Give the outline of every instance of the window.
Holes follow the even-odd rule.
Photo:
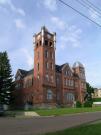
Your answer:
[[[38,47],[38,43],[37,42],[36,47]]]
[[[50,47],[52,47],[52,42],[49,43]]]
[[[81,86],[82,84],[82,88],[84,88],[84,83],[82,81]]]
[[[45,45],[48,46],[48,40],[45,40]]]
[[[59,83],[59,78],[57,76],[56,81],[58,85]]]
[[[51,90],[49,90],[51,89],[47,90],[47,99],[49,100],[53,99],[53,94]]]
[[[66,79],[64,79],[64,84],[66,87]]]
[[[17,89],[21,88],[21,84],[19,83],[17,83],[15,87]]]
[[[68,84],[68,80],[66,78],[66,87]]]
[[[74,101],[75,100],[74,95],[73,93],[66,93],[66,100],[70,102]]]
[[[40,46],[42,44],[40,40]]]
[[[25,81],[24,88],[28,88],[32,86],[33,84],[32,83],[32,79],[28,79]]]
[[[50,63],[50,67],[53,71],[53,63]]]
[[[46,69],[49,69],[49,65],[47,61],[46,64]]]
[[[68,75],[68,71],[66,69],[65,73],[66,77]]]
[[[49,51],[45,50],[45,58],[48,58],[48,52]]]
[[[53,52],[50,52],[50,58],[53,59]]]
[[[74,86],[74,82],[75,81],[71,80],[71,86]]]
[[[68,86],[71,86],[71,80],[68,80]]]
[[[17,76],[16,80],[20,80],[21,78],[21,76]]]
[[[45,77],[47,82],[48,80],[49,82],[49,77],[47,73]]]
[[[39,70],[39,64],[38,62],[37,66],[38,72]]]
[[[39,73],[37,76],[38,81],[40,78]]]

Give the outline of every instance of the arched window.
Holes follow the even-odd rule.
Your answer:
[[[47,98],[48,100],[52,100],[53,96],[53,94],[51,90],[49,88],[47,91]]]

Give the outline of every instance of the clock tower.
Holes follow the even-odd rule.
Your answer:
[[[34,40],[34,94],[33,103],[36,104],[44,105],[46,103],[52,104],[52,105],[56,103],[56,92],[55,69],[55,58],[56,40],[56,33],[50,33],[45,26],[41,28],[41,32],[38,33],[33,36]]]

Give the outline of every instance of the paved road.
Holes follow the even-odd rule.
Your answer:
[[[101,112],[97,112],[95,113],[91,113],[79,114],[67,116],[50,117],[42,117],[26,118],[0,118],[0,135],[34,135],[41,134],[46,132],[50,132],[58,130],[60,130],[74,126],[89,122],[94,121],[100,119],[101,119]]]

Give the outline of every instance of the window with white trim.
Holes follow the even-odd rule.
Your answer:
[[[49,88],[47,91],[47,100],[52,100],[53,98],[53,94],[51,90]]]

